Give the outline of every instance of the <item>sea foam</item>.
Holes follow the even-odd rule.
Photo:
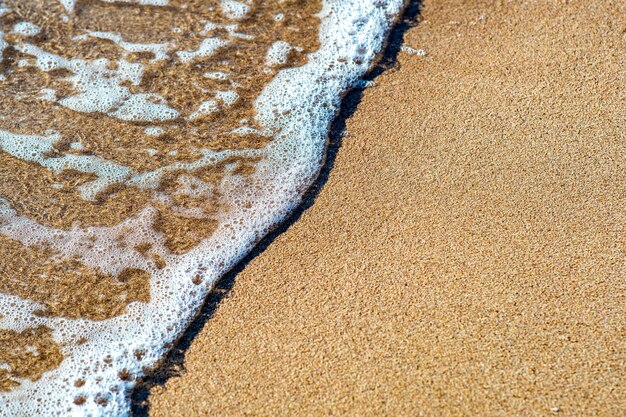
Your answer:
[[[61,346],[64,359],[58,367],[43,374],[38,380],[22,379],[18,388],[0,394],[0,416],[53,415],[127,415],[130,411],[129,396],[136,379],[157,363],[197,312],[212,285],[250,251],[258,241],[295,208],[323,165],[328,129],[340,106],[342,95],[367,71],[384,42],[384,37],[402,9],[403,0],[325,0],[320,15],[319,50],[309,54],[306,64],[280,70],[254,102],[256,128],[244,124],[233,131],[243,134],[259,130],[274,137],[261,149],[201,150],[194,162],[174,162],[143,173],[96,155],[69,153],[53,158],[45,157],[61,139],[56,131],[33,134],[0,131],[0,150],[58,173],[71,168],[91,176],[79,187],[83,198],[89,202],[110,185],[119,182],[156,193],[164,202],[170,197],[158,194],[159,180],[169,173],[226,163],[232,156],[258,159],[254,172],[247,178],[228,171],[221,181],[219,193],[226,209],[220,210],[213,233],[187,252],[175,256],[165,249],[164,237],[150,227],[157,212],[149,206],[115,226],[73,226],[67,230],[55,229],[16,212],[6,199],[0,198],[0,234],[28,245],[56,247],[61,258],[77,257],[99,271],[116,275],[129,266],[150,272],[150,302],[130,302],[123,314],[102,320],[34,315],[40,304],[14,295],[0,293],[0,328],[18,332],[41,325],[52,329],[54,340]],[[192,120],[214,113],[219,105],[233,106],[241,99],[233,89],[216,93],[215,100],[206,99],[194,112],[183,116],[163,98],[132,91],[141,81],[144,68],[123,58],[116,67],[104,60],[70,59],[44,51],[25,40],[12,46],[35,59],[31,63],[44,72],[65,69],[76,94],[58,100],[59,105],[78,112],[99,112],[124,121],[151,122],[185,117]],[[117,34],[93,32],[84,35],[109,40],[128,51],[152,51],[154,60],[177,58],[192,65],[196,58],[216,53],[226,41],[207,37],[195,50],[170,51],[164,44],[129,42]],[[149,243],[155,247],[155,254],[168,261],[161,270],[141,256],[118,245],[121,237],[137,244]],[[258,67],[285,64],[291,46],[279,42]],[[219,5],[234,20],[246,18],[251,2],[226,0]],[[199,183],[191,176],[183,176],[180,185],[188,195],[214,193],[209,185]],[[157,7],[168,5],[167,0],[129,0],[125,2]],[[147,125],[146,134],[157,137],[167,133],[167,127]],[[29,36],[36,34],[36,29],[25,22],[16,31]],[[69,15],[74,9],[76,1],[60,0]],[[223,79],[221,71],[205,72],[205,78]],[[0,53],[8,47],[4,32],[0,32]],[[192,206],[184,215],[197,217]],[[69,148],[79,150],[82,145],[75,141]]]

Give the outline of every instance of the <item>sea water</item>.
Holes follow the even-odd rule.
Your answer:
[[[323,165],[328,129],[345,92],[368,70],[402,8],[403,0],[243,1],[115,0],[1,0],[0,9],[0,291],[0,415],[124,415],[130,412],[129,395],[137,379],[157,363],[195,315],[213,284],[254,247],[256,243],[295,208]]]

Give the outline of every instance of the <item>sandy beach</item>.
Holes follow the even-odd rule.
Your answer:
[[[624,3],[616,1],[424,1],[417,26],[407,31],[395,67],[376,77],[349,120],[327,182],[309,209],[237,275],[233,286],[185,354],[183,374],[153,389],[149,398],[150,416],[259,415],[588,416],[623,416],[626,409],[625,380],[626,249],[624,99]]]

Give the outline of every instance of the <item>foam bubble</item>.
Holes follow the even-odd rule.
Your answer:
[[[273,66],[286,63],[288,56],[292,49],[292,47],[289,43],[282,41],[276,41],[270,48],[267,54],[266,59],[266,65]]]
[[[165,129],[161,128],[163,127],[155,126],[149,126],[144,129],[144,131],[145,133],[151,136],[159,136],[165,133]]]
[[[216,98],[217,98],[222,101],[228,106],[232,105],[239,99],[239,95],[234,91],[220,91],[216,93]]]
[[[240,1],[230,0],[222,0],[220,4],[223,11],[229,18],[234,19],[241,19],[245,17],[250,10],[250,6]]]
[[[13,32],[25,36],[34,36],[38,34],[41,30],[38,26],[34,24],[29,22],[24,21],[17,23],[13,26]]]
[[[219,80],[227,80],[229,76],[225,73],[221,71],[213,71],[211,72],[204,72],[203,76],[210,79]]]
[[[218,111],[218,105],[216,101],[212,100],[205,100],[198,106],[197,110],[192,113],[189,117],[191,120],[196,119],[202,116],[210,114]]]
[[[45,88],[40,90],[40,96],[39,96],[42,100],[51,101],[55,101],[57,100],[56,91],[53,89],[47,88]]]

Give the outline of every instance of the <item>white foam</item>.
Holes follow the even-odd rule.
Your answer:
[[[29,22],[24,21],[15,24],[12,29],[13,32],[25,36],[34,36],[41,32],[39,26]]]
[[[213,99],[204,101],[198,106],[197,110],[192,113],[188,118],[192,120],[202,116],[210,114],[218,111],[218,107],[217,103]]]
[[[224,13],[228,18],[237,20],[246,17],[250,10],[250,6],[242,2],[233,0],[222,0],[220,4],[221,8]]]
[[[290,44],[284,41],[276,41],[270,48],[267,53],[266,58],[266,65],[273,66],[286,63],[289,54],[293,48]]]
[[[39,96],[42,100],[49,101],[55,101],[57,100],[56,91],[53,89],[48,88],[44,88],[40,90],[40,96]]]
[[[176,54],[182,62],[190,62],[198,58],[205,57],[209,57],[213,55],[218,49],[228,44],[228,41],[217,38],[205,38],[201,43],[196,50],[190,51],[180,51]]]
[[[163,175],[169,172],[180,170],[190,170],[215,165],[231,157],[258,157],[263,155],[263,150],[242,150],[238,151],[226,150],[218,152],[207,149],[198,150],[201,156],[194,162],[181,162],[163,166],[152,171],[136,172],[130,168],[94,155],[77,155],[70,153],[64,153],[54,158],[50,158],[45,155],[53,152],[55,143],[61,140],[61,134],[54,132],[47,136],[14,134],[0,129],[0,149],[16,157],[26,161],[34,162],[58,174],[67,169],[72,169],[80,172],[96,174],[96,180],[86,182],[78,187],[86,200],[93,200],[98,193],[115,183],[122,183],[144,189],[156,189]]]
[[[230,106],[234,104],[239,99],[239,95],[234,91],[231,90],[227,91],[220,91],[216,93],[216,98],[217,98],[222,101],[227,105]]]
[[[100,32],[88,31],[89,36],[112,41],[128,52],[147,52],[152,53],[155,57],[150,61],[153,62],[167,60],[169,56],[168,53],[169,45],[166,43],[138,43],[125,41],[118,33],[106,32]]]
[[[46,373],[36,382],[24,380],[18,390],[0,393],[0,416],[41,415],[129,415],[128,393],[135,382],[119,379],[118,372],[124,368],[134,375],[141,375],[145,366],[153,365],[167,350],[165,346],[179,335],[197,311],[214,282],[251,250],[255,243],[299,204],[303,192],[314,180],[323,162],[328,128],[339,107],[342,94],[366,71],[383,42],[383,37],[402,5],[402,0],[326,0],[321,14],[320,49],[310,55],[305,66],[281,70],[265,88],[255,104],[257,112],[256,121],[263,129],[260,133],[277,132],[273,141],[263,149],[216,152],[204,150],[201,158],[191,163],[176,163],[147,173],[123,172],[125,184],[155,189],[157,199],[168,199],[156,191],[159,177],[170,170],[188,170],[224,161],[233,156],[260,158],[254,173],[246,179],[237,175],[227,166],[228,173],[219,184],[219,192],[229,209],[220,215],[215,233],[184,255],[175,256],[165,249],[163,238],[150,227],[155,211],[150,207],[115,227],[62,230],[40,225],[32,220],[17,215],[6,202],[0,202],[0,233],[25,242],[50,243],[66,257],[76,253],[89,265],[97,265],[105,271],[114,272],[124,266],[133,265],[151,272],[151,303],[130,303],[125,314],[103,321],[32,316],[32,311],[41,306],[0,293],[0,326],[17,330],[39,325],[49,326],[66,356],[59,368]],[[0,147],[56,171],[63,162],[94,171],[105,180],[112,171],[103,172],[89,165],[95,161],[66,159],[54,162],[41,160],[41,153],[61,137],[54,131],[37,137],[27,135],[9,137],[5,131]],[[32,49],[38,65],[47,70],[69,65],[78,78],[110,71],[109,77],[118,77],[114,85],[101,86],[106,112],[118,110],[108,105],[112,100],[121,105],[130,96],[128,92],[116,90],[120,78],[135,80],[131,66],[122,72],[109,70],[101,64],[68,62]],[[121,235],[133,241],[154,243],[156,252],[167,260],[167,267],[159,270],[133,251],[116,246]],[[216,190],[192,179],[184,180],[180,192],[210,194]],[[90,88],[80,84],[78,79],[70,79],[82,94],[89,94]],[[88,342],[71,349],[66,347],[79,337],[85,337]],[[73,401],[78,394],[88,399],[83,405],[75,405]],[[15,141],[21,141],[30,152],[14,148]],[[80,376],[86,383],[78,388],[71,383]],[[99,405],[93,400],[99,396],[107,399],[106,405]],[[141,359],[132,354],[138,349],[144,353]],[[202,285],[193,284],[194,276],[202,279]],[[79,105],[89,108],[87,101]]]
[[[73,74],[66,78],[79,93],[60,99],[59,104],[73,110],[86,113],[93,112],[107,113],[111,116],[130,121],[143,121],[168,120],[178,117],[178,111],[169,107],[163,98],[155,94],[131,93],[128,87],[124,86],[124,81],[136,86],[140,83],[143,75],[143,66],[139,63],[132,63],[122,59],[115,62],[102,58],[91,61],[80,59],[68,59],[56,54],[45,51],[34,45],[25,43],[14,46],[22,53],[35,56],[35,64],[41,71],[48,72],[59,69],[69,69]],[[27,59],[20,65],[27,66],[31,65]]]
[[[4,32],[2,31],[0,31],[0,63],[1,61],[3,56],[4,50],[5,49],[9,46],[7,42],[4,39]]]
[[[122,120],[133,121],[159,121],[175,119],[179,116],[179,112],[169,106],[161,96],[150,93],[139,93],[130,95],[118,109],[110,114]]]
[[[165,129],[162,128],[158,126],[148,126],[150,127],[146,127],[144,130],[145,133],[151,136],[159,136],[165,133]]]
[[[68,12],[72,12],[77,1],[78,0],[59,0],[59,1]]]
[[[67,169],[72,169],[82,172],[96,174],[99,179],[95,182],[99,185],[92,188],[92,193],[85,191],[85,198],[92,199],[98,191],[100,191],[108,185],[113,183],[122,182],[130,177],[132,171],[126,167],[93,155],[84,155],[64,154],[60,157],[52,158],[45,156],[54,150],[54,144],[61,139],[61,134],[53,133],[47,136],[33,135],[21,135],[2,130],[0,130],[0,149],[22,160],[34,162],[53,171],[57,174]]]
[[[221,80],[227,80],[229,76],[225,73],[220,71],[214,71],[212,72],[207,72],[203,74],[203,76],[210,79]]]
[[[110,3],[132,3],[141,5],[160,6],[166,6],[169,4],[169,0],[100,0],[102,1]]]
[[[425,50],[421,49],[417,49],[404,45],[401,48],[401,50],[410,54],[415,55],[422,56],[426,56],[427,54],[427,52]]]

